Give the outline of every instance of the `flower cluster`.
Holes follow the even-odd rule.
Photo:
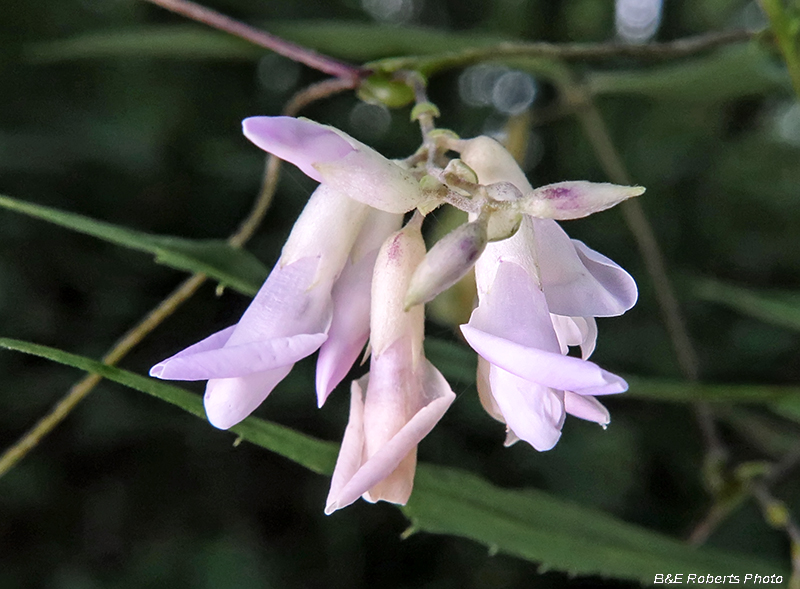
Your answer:
[[[299,360],[317,351],[316,390],[319,407],[348,373],[369,340],[370,372],[352,383],[350,413],[325,510],[328,514],[359,499],[406,503],[413,486],[417,446],[456,398],[445,379],[423,354],[424,304],[475,268],[478,305],[460,332],[479,355],[478,390],[486,411],[507,425],[507,445],[521,439],[540,451],[552,448],[559,438],[566,413],[606,425],[610,416],[595,396],[625,391],[626,382],[589,361],[597,335],[595,317],[621,314],[635,303],[637,292],[633,279],[612,261],[567,236],[554,220],[582,217],[644,192],[641,188],[567,181],[534,190],[508,152],[488,136],[465,140],[442,132],[406,161],[392,161],[336,129],[305,120],[286,117],[254,117],[243,121],[244,134],[258,147],[294,164],[319,184],[294,227],[273,270],[238,323],[195,344],[152,367],[151,375],[165,380],[208,380],[204,401],[209,422],[221,429],[230,428],[256,409]],[[424,215],[445,202],[469,212],[470,220],[426,251],[421,232]],[[582,358],[567,355],[569,346],[580,346]],[[448,150],[461,154],[441,167]],[[404,213],[415,212],[403,227]]]

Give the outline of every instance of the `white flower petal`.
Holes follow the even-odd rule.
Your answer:
[[[587,395],[580,395],[566,390],[564,399],[566,412],[582,419],[595,422],[605,427],[610,423],[610,415],[608,411],[598,400],[591,396]]]
[[[494,398],[504,417],[510,431],[517,437],[527,442],[540,451],[550,450],[557,443],[560,437],[565,415],[563,391],[558,391],[523,379],[496,366],[492,366],[490,372],[490,382]]]
[[[621,378],[602,369],[594,363],[554,352],[549,352],[533,347],[528,347],[482,331],[467,324],[461,326],[462,333],[470,346],[489,362],[531,382],[560,390],[569,390],[583,394],[597,395],[618,393],[627,390],[627,383]]]

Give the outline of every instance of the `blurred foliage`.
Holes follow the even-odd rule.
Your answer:
[[[408,521],[393,507],[359,502],[329,518],[321,515],[328,482],[281,457],[246,444],[232,448],[230,436],[168,406],[105,381],[70,417],[0,482],[0,588],[20,587],[327,587],[629,587],[633,584],[539,571],[536,565],[455,537],[420,533],[400,539]],[[50,0],[6,5],[0,25],[0,59],[5,91],[0,94],[0,194],[151,234],[222,240],[236,228],[258,191],[264,159],[238,132],[245,116],[278,113],[292,93],[321,77],[301,66],[195,26],[144,2],[129,0]],[[719,387],[798,385],[800,333],[780,321],[762,321],[800,297],[800,165],[800,112],[777,53],[749,44],[661,64],[624,61],[569,66],[599,97],[599,105],[634,180],[649,189],[642,200],[674,276],[703,276],[730,287],[724,296],[679,280],[679,296],[701,356],[702,379]],[[568,419],[560,445],[545,454],[520,445],[503,448],[503,427],[482,412],[464,354],[446,355],[457,401],[419,450],[424,461],[470,471],[499,487],[538,489],[662,533],[685,539],[711,506],[702,482],[703,441],[689,404],[647,400],[632,377],[632,394],[606,399],[614,420],[608,430]],[[97,358],[183,278],[141,254],[7,211],[0,211],[0,312],[3,334]],[[303,0],[293,2],[217,0],[215,9],[280,32],[355,61],[427,53],[497,38],[563,42],[613,39],[612,1],[477,0],[413,2],[406,25],[378,21],[376,2]],[[621,318],[601,320],[596,360],[610,369],[665,382],[661,395],[687,398],[645,269],[617,210],[565,225],[570,234],[614,259],[637,277],[642,295],[638,306]],[[537,79],[525,167],[533,185],[567,179],[606,179],[578,122],[556,108],[556,91],[544,76]],[[0,444],[7,448],[59,398],[76,377],[73,371],[19,354],[2,353]],[[124,361],[124,368],[144,374],[153,362],[236,321],[248,298],[228,290],[218,297],[209,283]],[[339,127],[390,156],[405,156],[417,147],[419,133],[408,121],[409,108],[387,111],[347,94],[313,105],[302,114]],[[314,406],[312,362],[303,361],[270,397],[257,414],[326,440],[340,440],[349,403],[342,389],[319,412]],[[723,438],[737,460],[765,459],[797,446],[800,424],[759,406],[720,413]],[[658,38],[666,40],[728,27],[764,25],[756,4],[741,0],[676,0],[667,3]],[[479,103],[464,94],[463,67],[431,77],[430,97],[442,110],[440,124],[462,134],[501,133],[508,116],[491,102]],[[756,505],[748,501],[711,534],[710,546],[788,563],[789,549],[784,535],[766,526]],[[314,184],[287,165],[268,219],[247,249],[269,268]],[[83,60],[67,54],[68,44],[80,39],[120,40],[115,50]],[[774,489],[796,514],[800,513],[800,478],[795,473]],[[427,332],[450,350],[459,346],[450,325],[431,323]],[[356,35],[322,34],[355,23],[374,33],[369,43]],[[787,293],[761,302],[743,296],[758,292]]]

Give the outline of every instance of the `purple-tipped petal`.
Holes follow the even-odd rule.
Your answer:
[[[232,378],[270,370],[287,365],[291,365],[315,352],[328,337],[324,332],[313,334],[300,334],[288,337],[272,338],[239,345],[229,345],[219,349],[171,358],[159,364],[160,368],[159,378],[171,380],[200,380]]]
[[[172,379],[168,376],[164,376],[164,371],[171,362],[176,359],[192,355],[196,353],[214,350],[221,348],[226,344],[237,325],[234,325],[215,333],[199,342],[188,347],[169,358],[166,359],[152,367],[149,374],[154,377],[166,379]],[[195,380],[193,379],[179,379],[177,380]]]
[[[559,390],[569,390],[583,394],[597,395],[618,393],[627,390],[627,383],[621,378],[603,369],[591,362],[553,352],[549,352],[533,347],[528,347],[482,331],[467,324],[461,326],[462,333],[472,348],[493,365],[500,367],[526,380]]]
[[[587,395],[580,395],[566,390],[564,400],[566,412],[572,415],[585,420],[595,422],[605,427],[610,423],[610,415],[608,411],[598,400],[591,396]]]
[[[524,440],[540,451],[550,450],[559,440],[565,416],[563,391],[558,391],[523,379],[496,366],[492,366],[490,372],[490,382],[494,398],[504,417],[509,429],[518,438]]]
[[[260,148],[278,157],[295,165],[311,178],[319,182],[323,179],[313,165],[339,160],[355,150],[345,139],[328,127],[308,120],[289,117],[261,117],[249,117],[242,122],[244,135]]]
[[[591,214],[605,210],[629,198],[644,194],[645,188],[638,186],[623,186],[606,183],[595,183],[584,181],[567,181],[540,187],[527,194],[520,202],[523,212],[538,218],[564,220],[581,218]]]
[[[567,316],[613,316],[622,314],[632,306],[636,299],[636,285],[630,275],[612,261],[582,244],[571,240],[554,220],[534,220],[535,241],[543,288],[550,312]]]
[[[214,426],[220,429],[227,429],[235,425],[244,419],[260,405],[279,382],[289,373],[294,365],[290,364],[273,370],[254,373],[242,377],[209,380],[204,397],[204,404],[209,422]]]

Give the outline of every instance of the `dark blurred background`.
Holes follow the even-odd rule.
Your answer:
[[[322,512],[329,481],[258,447],[232,444],[233,436],[143,394],[104,381],[65,421],[0,482],[0,587],[77,589],[150,587],[477,588],[632,586],[538,571],[536,565],[487,550],[467,540],[419,534],[400,540],[407,523],[395,507],[360,502],[327,518]],[[241,118],[279,113],[290,95],[322,76],[271,53],[224,59],[198,49],[192,57],[153,57],[134,48],[125,56],[41,58],[40,44],[89,34],[142,31],[154,25],[186,25],[186,21],[148,3],[129,0],[53,0],[35,3],[4,3],[0,29],[0,193],[149,232],[195,238],[224,238],[235,230],[258,192],[264,156],[240,134]],[[788,384],[799,380],[798,335],[699,299],[688,285],[700,274],[755,288],[800,289],[800,198],[800,109],[786,85],[764,83],[745,90],[733,83],[755,75],[737,59],[722,64],[724,83],[706,87],[679,77],[654,90],[608,93],[598,101],[634,181],[649,188],[642,202],[663,248],[697,347],[705,381]],[[704,446],[690,407],[620,397],[607,400],[613,419],[608,430],[571,418],[556,449],[540,454],[524,444],[504,449],[502,427],[484,414],[470,384],[453,383],[459,399],[419,450],[423,460],[469,469],[502,486],[536,487],[677,537],[686,537],[710,507],[700,474]],[[0,334],[97,358],[184,278],[179,272],[153,264],[153,258],[0,209]],[[272,22],[300,31],[306,19],[356,22],[391,27],[418,26],[524,40],[599,41],[619,39],[612,0],[398,0],[272,1],[216,0],[213,8],[269,29]],[[540,123],[530,128],[525,168],[534,185],[567,179],[606,180],[580,127],[570,116],[551,116],[556,91],[543,80],[511,67],[483,64],[432,78],[430,96],[443,112],[439,124],[463,135],[502,134],[509,118],[529,110]],[[565,225],[570,234],[617,261],[638,279],[641,302],[622,318],[601,320],[596,360],[608,369],[632,375],[681,378],[643,263],[618,210]],[[6,351],[0,353],[0,448],[11,445],[83,375],[71,369]],[[122,362],[123,367],[143,374],[155,362],[237,319],[249,301],[231,290],[218,297],[209,283]],[[361,103],[350,93],[311,106],[303,115],[339,127],[393,157],[409,155],[420,142],[406,107],[395,111]],[[256,414],[329,440],[339,440],[346,421],[348,394],[340,389],[321,410],[316,409],[312,361],[301,362]],[[707,31],[764,25],[756,3],[737,0],[669,0],[655,25],[630,42],[673,39]],[[314,184],[287,165],[270,213],[248,249],[270,266]],[[728,409],[722,433],[741,459],[767,457],[766,434],[777,446],[795,440],[799,428],[756,410]],[[712,535],[710,544],[789,561],[788,545],[780,533],[768,529],[755,505],[745,504]],[[573,68],[578,76],[638,68],[643,76],[659,71],[656,65],[621,62]],[[779,489],[782,497],[799,507],[798,485],[790,480]],[[451,326],[431,321],[428,336],[453,339]]]

